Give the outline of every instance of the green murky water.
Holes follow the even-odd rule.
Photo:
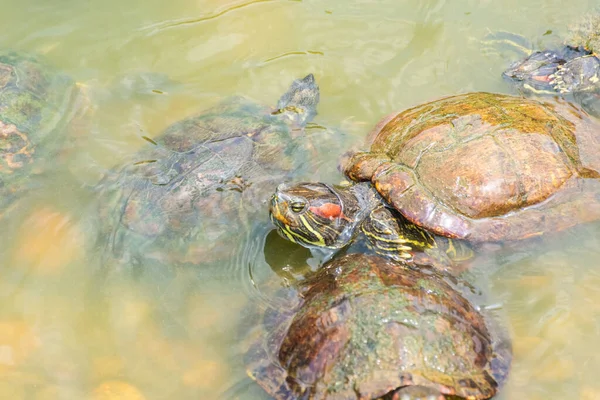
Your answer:
[[[132,159],[134,152],[147,144],[141,136],[156,137],[168,124],[210,106],[232,94],[245,94],[265,104],[273,104],[292,79],[314,72],[322,91],[317,124],[342,128],[347,134],[339,146],[332,144],[331,156],[316,163],[311,178],[337,181],[334,156],[360,139],[382,115],[445,95],[478,90],[511,93],[499,74],[511,60],[481,44],[487,33],[504,30],[529,37],[537,47],[559,42],[568,24],[600,3],[580,0],[564,1],[395,1],[234,1],[216,0],[130,1],[4,0],[0,47],[41,53],[94,94],[94,119],[86,134],[71,140],[69,155],[57,161],[56,170],[38,181],[34,190],[3,218],[0,233],[0,398],[21,399],[222,399],[267,399],[245,376],[241,361],[238,327],[249,303],[261,309],[269,300],[269,280],[277,276],[265,259],[274,265],[287,263],[279,254],[290,249],[270,236],[263,252],[268,224],[241,242],[231,243],[231,258],[221,266],[201,271],[157,269],[140,271],[102,263],[87,241],[94,234],[92,186],[112,167]],[[600,363],[600,224],[584,226],[538,245],[517,257],[500,258],[492,273],[478,272],[492,303],[503,304],[501,311],[513,338],[515,356],[512,373],[501,399],[600,399],[597,373]],[[127,90],[128,81],[145,72],[153,73],[149,86],[161,92]],[[279,270],[282,277],[294,274]]]

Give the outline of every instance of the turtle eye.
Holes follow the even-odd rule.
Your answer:
[[[302,212],[305,208],[306,204],[304,202],[298,201],[297,202],[293,202],[290,207],[293,212],[298,213]]]

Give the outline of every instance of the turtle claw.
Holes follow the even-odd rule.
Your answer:
[[[560,65],[555,73],[548,77],[550,78],[549,83],[553,90],[562,94],[565,94],[571,92],[571,89],[567,85],[565,81],[565,73],[569,71],[564,69],[564,65]]]

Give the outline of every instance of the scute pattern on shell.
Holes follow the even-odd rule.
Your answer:
[[[488,325],[481,314],[440,274],[426,267],[415,269],[374,256],[351,254],[331,261],[301,284],[302,302],[292,311],[281,312],[278,319],[273,316],[276,310],[267,310],[269,326],[256,334],[255,342],[246,356],[249,375],[276,399],[377,399],[403,386],[416,385],[431,387],[443,394],[473,399],[486,399],[493,396],[506,378],[510,363],[510,348],[498,339],[501,335]]]
[[[238,236],[254,223],[252,217],[264,212],[266,201],[275,186],[309,162],[310,156],[302,127],[288,121],[282,113],[275,113],[271,108],[244,97],[232,97],[212,108],[173,124],[142,151],[136,154],[135,159],[123,168],[108,175],[100,186],[102,202],[100,209],[103,230],[99,237],[108,248],[106,252],[119,260],[158,262],[174,265],[211,263],[229,253]]]
[[[441,99],[412,108],[388,118],[371,136],[371,151],[355,154],[345,167],[349,177],[356,180],[371,180],[385,199],[412,222],[440,235],[477,241],[516,240],[554,230],[560,230],[578,223],[600,218],[600,205],[596,195],[600,193],[600,140],[597,134],[598,124],[566,101],[553,103],[487,93],[472,93]],[[577,210],[584,198],[590,212],[583,216]]]

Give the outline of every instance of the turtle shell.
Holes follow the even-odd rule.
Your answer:
[[[582,17],[581,20],[569,26],[569,34],[565,42],[566,45],[575,48],[581,48],[597,55],[600,50],[600,15],[596,14],[590,14]]]
[[[149,141],[147,149],[137,154],[129,164],[107,177],[100,185],[101,194],[100,215],[105,228],[100,237],[110,247],[109,251],[119,259],[157,260],[180,264],[198,264],[221,258],[223,254],[231,252],[233,237],[251,224],[253,214],[264,211],[267,198],[277,183],[310,162],[310,152],[302,128],[303,124],[294,123],[281,110],[266,106],[244,97],[233,97],[204,112],[171,125],[156,139],[145,138]],[[318,99],[318,87],[310,75],[294,82],[309,87],[315,106]]]
[[[507,378],[511,357],[508,343],[503,333],[483,317],[447,277],[427,267],[415,269],[379,257],[362,254],[349,254],[326,264],[301,284],[301,301],[291,310],[266,309],[263,329],[254,331],[254,341],[246,356],[247,373],[275,399],[379,399],[404,387],[424,388],[445,395],[453,395],[470,399],[486,399],[492,397]]]
[[[439,235],[476,241],[517,240],[563,229],[600,218],[600,145],[599,126],[594,120],[567,102],[544,102],[491,93],[472,93],[440,99],[384,118],[370,135],[371,151],[353,154],[345,164],[346,175],[355,180],[371,180],[381,195],[410,221]]]
[[[59,149],[63,139],[65,122],[70,116],[71,103],[75,97],[76,87],[73,81],[66,75],[49,66],[42,58],[28,54],[13,52],[0,52],[0,188],[3,192],[1,204],[23,187],[23,178],[42,170],[42,162],[49,159]]]

